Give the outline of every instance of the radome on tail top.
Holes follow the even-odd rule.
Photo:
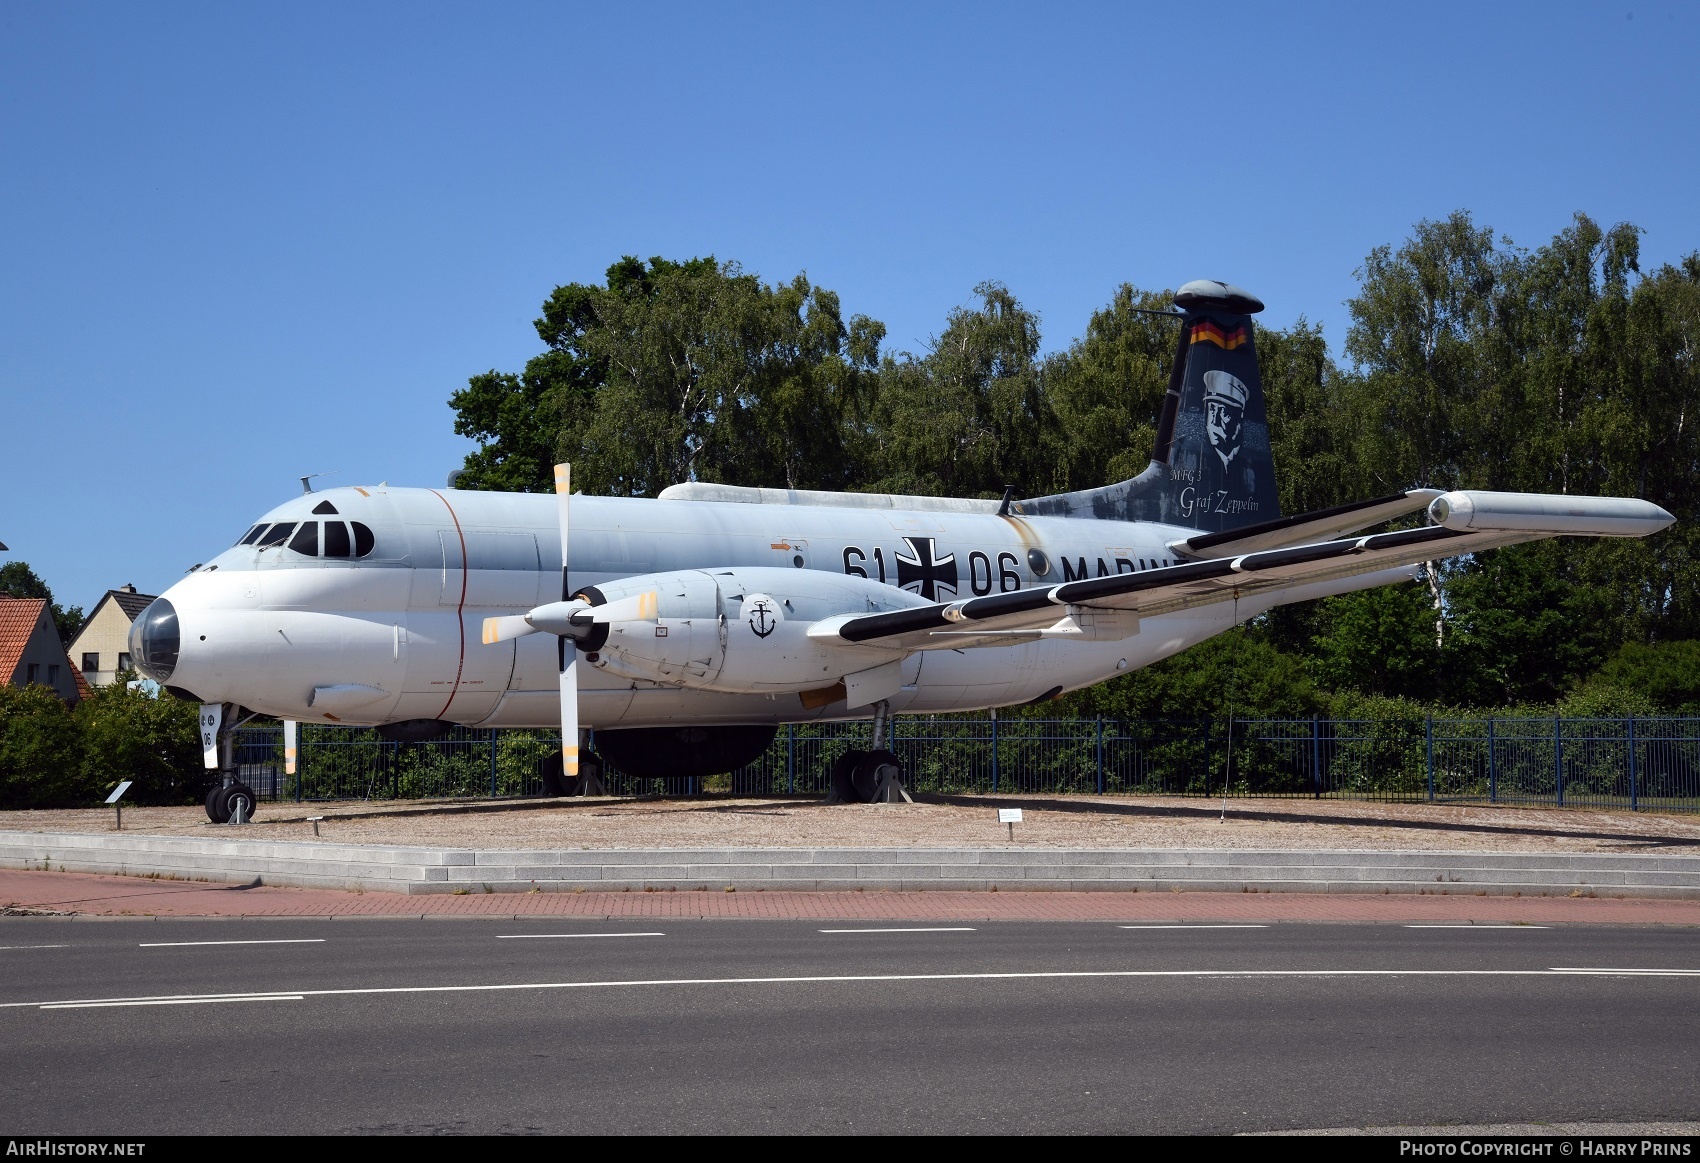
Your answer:
[[[1004,501],[773,490],[698,483],[674,485],[654,500],[571,496],[569,467],[557,466],[557,497],[423,488],[342,487],[295,497],[264,516],[231,547],[173,586],[136,620],[130,650],[141,671],[202,706],[207,762],[226,773],[207,801],[213,818],[252,811],[253,794],[235,780],[229,731],[245,716],[264,713],[290,721],[376,726],[392,739],[431,739],[455,725],[564,728],[561,766],[544,774],[550,790],[595,789],[603,756],[631,774],[705,774],[739,768],[765,750],[780,723],[873,718],[872,747],[842,759],[832,774],[835,797],[869,799],[903,795],[896,757],[878,748],[887,715],[974,710],[1039,700],[1161,660],[1274,606],[1411,579],[1421,562],[1554,536],[1647,537],[1674,519],[1642,499],[1414,489],[1320,512],[1281,516],[1251,318],[1263,304],[1230,284],[1197,280],[1176,293],[1178,344],[1151,465],[1132,480],[1068,494]],[[1364,536],[1359,531],[1427,509],[1429,525]],[[581,751],[581,729],[594,729],[598,755]]]

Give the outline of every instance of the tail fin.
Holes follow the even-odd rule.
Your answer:
[[[1181,310],[1178,346],[1151,464],[1135,478],[1105,487],[1020,501],[1013,506],[1016,513],[1159,522],[1220,533],[1280,517],[1262,387],[1256,355],[1251,315],[1263,309],[1262,302],[1237,287],[1205,279],[1184,284],[1174,299]]]

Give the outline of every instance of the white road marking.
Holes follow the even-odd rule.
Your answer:
[[[1541,925],[1513,924],[1433,923],[1435,924],[1407,924],[1401,927],[1409,929],[1466,929],[1517,930],[1523,929],[1536,930],[1543,930],[1550,927]]]
[[[236,995],[216,997],[193,997],[79,1002],[48,1004],[39,1007],[45,1010],[55,1010],[89,1008],[105,1008],[174,1005],[210,1004],[239,1002],[296,1001],[305,1000],[301,994],[269,994],[265,995]]]
[[[262,939],[257,940],[192,941],[180,942],[141,943],[138,947],[177,947],[239,945],[265,945],[307,943],[324,943],[325,939]]]
[[[822,929],[817,931],[824,934],[889,933],[900,933],[917,932],[921,933],[940,932],[973,932],[978,930],[971,927],[914,927],[910,928],[871,928],[849,929]]]
[[[1229,969],[1172,970],[1041,971],[922,974],[821,975],[758,977],[606,980],[469,985],[349,988],[242,994],[168,995],[122,998],[67,999],[58,1001],[0,1003],[0,1008],[68,1008],[101,1005],[239,1000],[292,1000],[297,998],[452,993],[479,993],[606,988],[906,982],[924,982],[1183,978],[1209,979],[1385,977],[1550,976],[1561,975],[1700,977],[1700,969],[1547,968],[1543,969],[1473,970],[1437,969],[1303,969],[1281,970]]]
[[[71,946],[67,944],[46,944],[44,945],[6,946],[0,946],[0,951],[39,949],[49,949],[66,948]]]
[[[497,939],[541,939],[564,938],[619,937],[660,937],[666,935],[661,932],[582,932],[576,933],[512,934],[497,935]]]
[[[1119,928],[1127,930],[1183,930],[1206,929],[1263,929],[1269,926],[1261,924],[1175,924],[1173,925],[1120,925]]]
[[[1685,976],[1700,976],[1700,969],[1611,968],[1552,968],[1551,973],[1607,975]]]

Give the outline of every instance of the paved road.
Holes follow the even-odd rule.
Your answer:
[[[0,921],[0,1133],[244,1132],[1231,1131],[1343,1126],[1695,1120],[1700,1109],[1700,929],[1279,924],[1265,927],[1160,927],[1058,922],[901,923],[547,919]]]

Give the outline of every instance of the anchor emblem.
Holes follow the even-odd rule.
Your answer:
[[[776,629],[779,619],[772,599],[764,596],[751,596],[748,602],[748,622],[753,632],[759,638],[765,639]]]

